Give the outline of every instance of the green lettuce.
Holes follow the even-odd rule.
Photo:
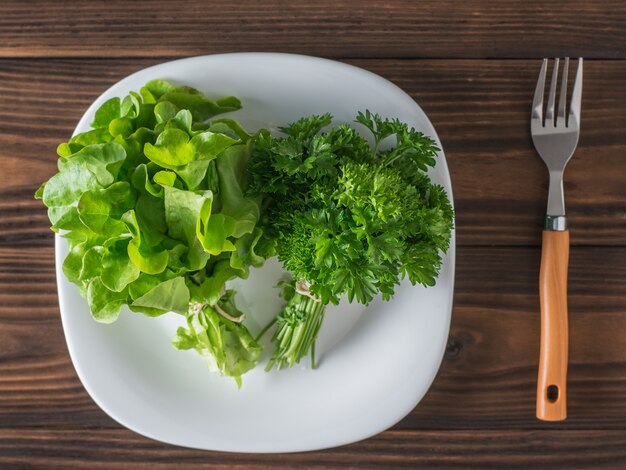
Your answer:
[[[207,306],[187,312],[187,320],[188,328],[179,327],[172,344],[177,348],[183,350],[193,349],[206,359],[209,369],[234,378],[239,386],[241,386],[241,375],[257,364],[262,348],[253,338],[245,327],[239,322],[226,318],[218,312],[222,309],[228,309],[230,313],[234,311],[233,292],[228,290],[226,294],[214,307]]]
[[[248,160],[251,152],[251,136],[233,119],[210,119],[217,114],[238,110],[242,104],[234,97],[212,100],[197,90],[154,79],[139,91],[105,101],[95,113],[90,130],[75,136],[58,146],[58,171],[35,194],[47,207],[53,231],[59,231],[68,241],[69,253],[63,264],[64,273],[78,288],[87,301],[94,320],[104,323],[115,322],[124,304],[132,311],[152,316],[173,312],[186,316],[190,328],[185,336],[179,331],[173,346],[183,349],[193,348],[206,357],[212,369],[234,378],[240,384],[240,376],[256,364],[261,350],[244,325],[230,320],[240,315],[225,284],[236,277],[247,277],[251,266],[260,266],[271,252],[257,223],[260,215],[259,198],[246,196]]]

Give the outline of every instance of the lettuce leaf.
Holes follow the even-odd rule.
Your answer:
[[[56,231],[60,229],[71,230],[81,227],[77,207],[78,201],[85,192],[92,190],[106,188],[114,182],[122,162],[126,155],[124,150],[119,144],[113,143],[91,145],[66,158],[60,159],[58,163],[60,171],[46,182],[41,195],[43,202],[48,208],[48,215],[52,225],[52,229]]]
[[[190,294],[183,277],[176,277],[176,278],[168,280],[157,285],[140,297],[135,300],[131,305],[133,307],[145,307],[163,311],[163,313],[170,311],[184,314],[187,310],[190,299]]]
[[[233,236],[237,238],[252,232],[260,216],[259,199],[243,195],[247,186],[248,164],[251,152],[251,145],[235,145],[227,149],[217,161],[217,172],[219,176],[220,189],[221,212],[234,220]]]

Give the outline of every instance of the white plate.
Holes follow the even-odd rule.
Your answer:
[[[62,320],[69,351],[80,380],[96,403],[116,421],[136,432],[159,441],[193,448],[246,452],[284,452],[314,450],[350,443],[373,435],[393,425],[409,413],[426,393],[439,367],[448,336],[452,302],[455,247],[453,240],[436,287],[425,289],[402,282],[392,302],[374,301],[368,308],[346,303],[328,309],[317,347],[320,367],[311,371],[308,366],[269,373],[262,371],[268,355],[266,351],[259,367],[243,376],[243,388],[238,390],[233,380],[208,373],[203,360],[193,352],[177,352],[169,343],[182,317],[172,313],[153,319],[124,310],[114,325],[97,324],[90,316],[87,304],[63,274],[60,266],[67,253],[67,242],[56,236],[57,277]],[[214,97],[233,95],[241,98],[244,108],[232,115],[250,129],[283,125],[308,114],[332,112],[336,122],[352,121],[358,110],[368,109],[389,117],[397,117],[436,139],[436,133],[426,115],[414,101],[394,84],[372,73],[342,63],[310,57],[284,54],[248,53],[197,57],[160,64],[128,76],[101,95],[86,111],[75,132],[87,131],[96,109],[109,98],[137,90],[149,79],[162,78],[197,88]],[[251,274],[249,281],[232,283],[240,291],[238,303],[251,319],[247,325],[254,334],[281,306],[274,286],[282,268],[273,260]],[[451,197],[451,185],[445,158],[441,151],[431,178],[444,185]]]

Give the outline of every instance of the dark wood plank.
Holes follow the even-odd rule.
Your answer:
[[[570,0],[555,2],[521,0],[501,2],[439,0],[382,2],[371,0],[359,2],[327,0],[316,1],[224,2],[186,1],[183,6],[164,1],[144,2],[111,1],[103,2],[63,2],[6,0],[0,3],[0,57],[164,57],[196,55],[221,52],[257,50],[291,52],[333,57],[510,58],[571,55],[598,58],[626,58],[626,4],[617,0],[590,1]]]
[[[534,417],[534,401],[538,356],[539,323],[537,277],[540,253],[537,248],[509,248],[459,247],[455,304],[448,348],[438,376],[424,400],[396,429],[556,429],[626,429],[626,248],[575,247],[572,251],[570,273],[570,333],[569,418],[566,422],[550,425],[536,421]],[[52,249],[47,247],[21,248],[0,248],[0,421],[0,428],[60,427],[77,425],[91,428],[118,427],[90,399],[78,381],[68,356],[58,313]]]
[[[621,0],[507,1],[399,0],[394,2],[327,0],[218,3],[194,0],[178,4],[161,0],[146,2],[63,2],[7,0],[0,2],[0,326],[0,468],[160,469],[165,468],[507,468],[626,468],[626,179],[624,127],[626,123],[626,59],[626,42],[626,3]],[[435,382],[419,406],[392,429],[365,441],[326,451],[285,455],[229,454],[185,449],[152,441],[122,428],[97,407],[79,382],[68,355],[58,312],[52,241],[44,208],[31,197],[38,184],[55,172],[55,144],[67,138],[86,106],[111,84],[135,70],[176,57],[251,50],[301,53],[342,59],[380,74],[404,88],[427,111],[444,144],[455,190],[459,243],[453,320],[446,354]],[[538,295],[539,241],[547,188],[545,169],[534,151],[528,132],[528,114],[540,56],[586,56],[585,77],[582,133],[579,148],[566,173],[567,208],[571,226],[569,419],[560,423],[540,423],[533,418],[539,331]]]
[[[527,431],[388,431],[372,439],[347,446],[316,452],[288,454],[252,454],[224,453],[193,450],[170,446],[146,439],[127,430],[101,430],[87,433],[80,429],[60,430],[23,430],[0,429],[0,466],[24,468],[103,469],[109,470],[126,468],[141,469],[187,468],[202,469],[255,469],[266,468],[297,469],[301,468],[314,469],[342,468],[361,469],[400,468],[466,468],[487,469],[540,468],[571,469],[588,468],[621,469],[626,465],[626,432],[598,430],[592,431],[539,432]]]
[[[428,113],[442,140],[451,172],[457,209],[458,243],[465,245],[538,245],[547,195],[547,172],[534,150],[528,131],[529,110],[539,62],[533,61],[442,60],[354,60],[350,62],[380,74],[404,88]],[[0,245],[38,244],[49,245],[51,236],[43,206],[31,197],[38,185],[55,171],[55,146],[67,138],[86,107],[106,88],[129,73],[152,64],[157,60],[4,60],[0,61],[0,116],[3,126],[0,140]],[[622,85],[626,70],[626,61],[588,61],[586,65],[581,137],[579,147],[566,172],[566,201],[574,245],[623,245],[626,241],[626,144],[621,129],[626,128],[626,88]]]
[[[77,377],[70,360],[65,343],[59,314],[54,267],[54,254],[52,249],[35,248],[22,250],[0,250],[0,422],[11,427],[35,425],[58,426],[79,422],[94,426],[112,426],[112,420],[95,405],[85,391]],[[42,420],[35,418],[38,413],[47,417]]]

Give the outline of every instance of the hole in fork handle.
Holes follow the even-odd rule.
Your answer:
[[[559,390],[558,386],[554,385],[551,385],[547,387],[546,392],[546,396],[547,400],[551,403],[555,403],[558,400],[559,396]]]

